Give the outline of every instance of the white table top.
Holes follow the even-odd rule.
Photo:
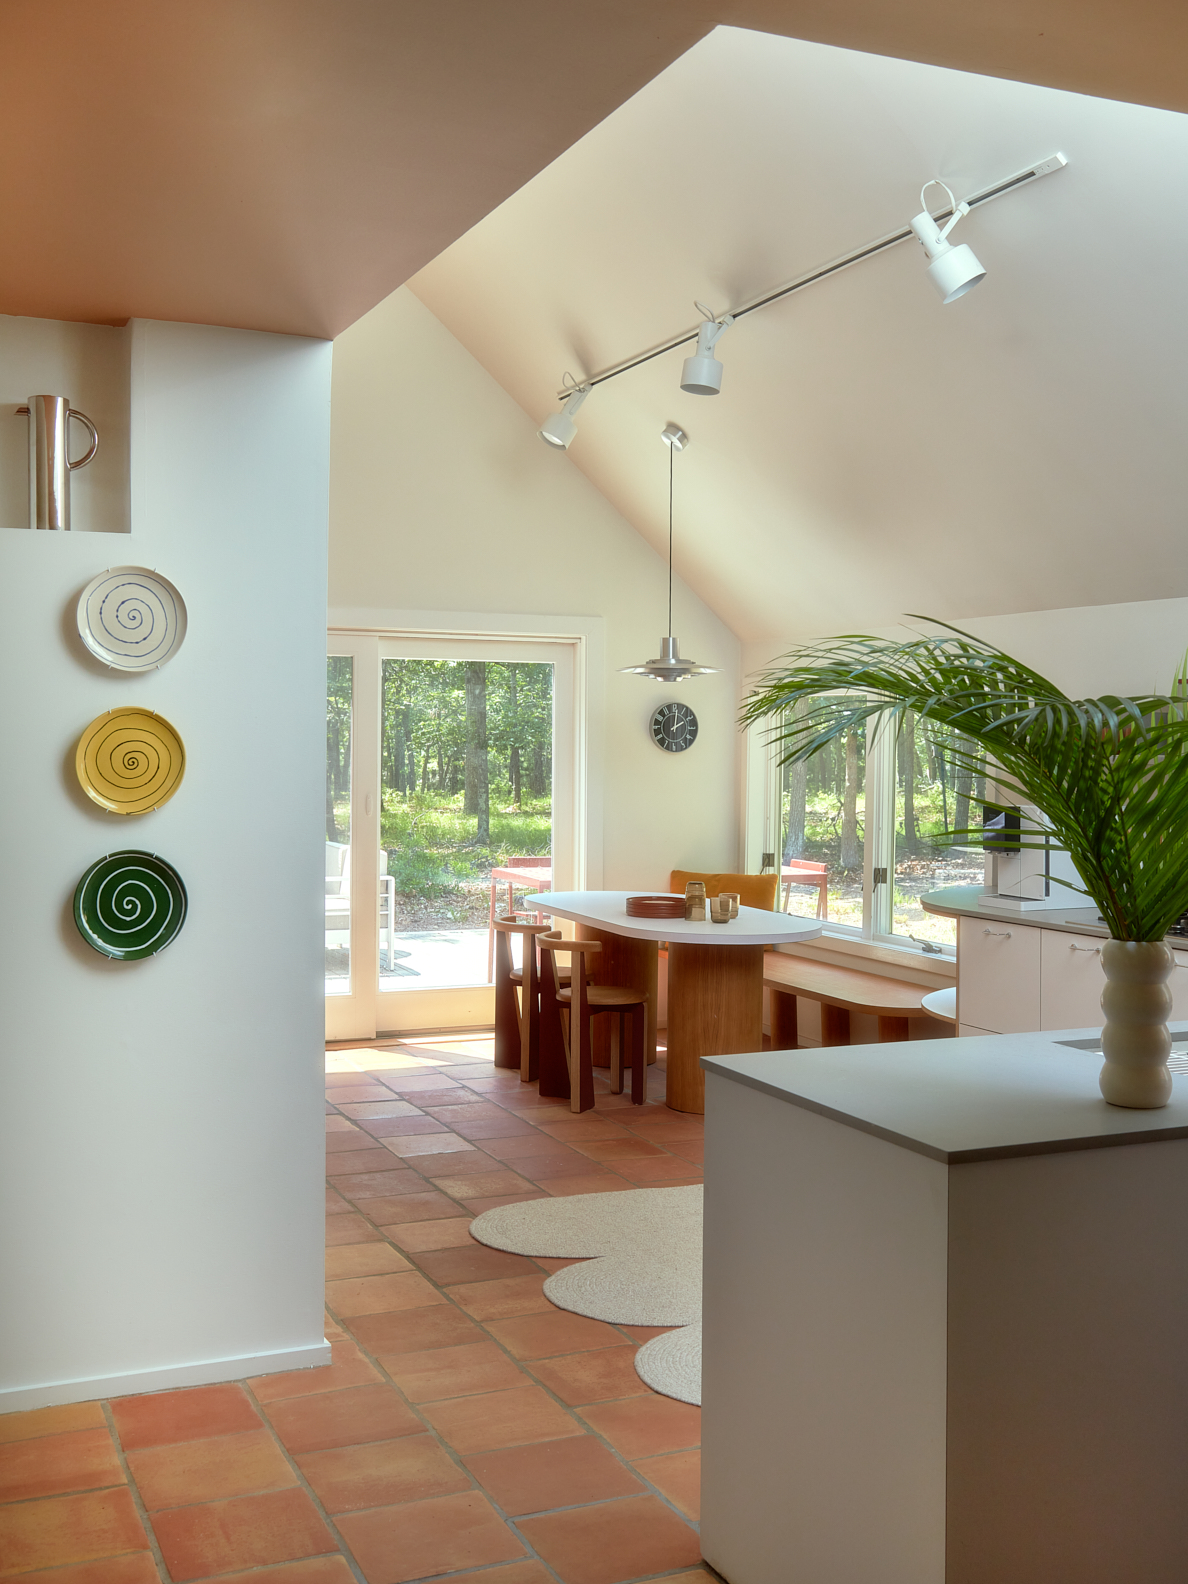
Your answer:
[[[1108,1105],[1099,1094],[1100,1030],[1084,1029],[834,1047],[701,1058],[703,1069],[948,1164],[1188,1137],[1188,1076],[1173,1075],[1173,1097],[1166,1109],[1132,1110]],[[1185,1025],[1175,1024],[1172,1036],[1183,1039]]]
[[[627,897],[635,895],[664,895],[637,890],[627,891],[544,892],[523,898],[522,908],[566,918],[595,928],[638,939],[664,941],[677,944],[762,945],[801,942],[821,935],[824,927],[821,921],[741,906],[737,917],[726,924],[680,920],[629,917],[626,912]]]

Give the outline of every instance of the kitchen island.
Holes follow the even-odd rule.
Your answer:
[[[734,1584],[1183,1584],[1188,1572],[1182,1488],[1188,1443],[1188,1076],[1176,1078],[1172,1103],[1161,1111],[1110,1108],[1098,1093],[1094,1030],[707,1057],[702,1553]]]

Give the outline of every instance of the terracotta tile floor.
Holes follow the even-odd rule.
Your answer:
[[[494,1205],[552,1196],[700,1182],[702,1121],[664,1108],[662,1065],[649,1073],[649,1103],[636,1109],[597,1078],[597,1109],[579,1118],[493,1066],[491,1039],[466,1035],[332,1050],[327,1053],[327,1330],[334,1361],[327,1367],[199,1388],[0,1416],[0,1579],[35,1577],[47,1584],[151,1584],[218,1579],[237,1584],[404,1584],[447,1576],[451,1584],[623,1584],[639,1579],[705,1584],[717,1577],[700,1562],[697,1532],[700,1410],[651,1393],[632,1369],[633,1348],[658,1330],[610,1325],[555,1309],[542,1294],[545,1276],[568,1261],[524,1258],[479,1246],[467,1233],[471,1216]]]

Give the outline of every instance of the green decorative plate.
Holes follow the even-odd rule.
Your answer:
[[[81,879],[74,895],[74,918],[80,933],[89,945],[106,957],[123,960],[141,959],[162,951],[179,934],[186,917],[188,902],[184,881],[171,865],[152,853],[127,849],[105,856],[90,866]]]

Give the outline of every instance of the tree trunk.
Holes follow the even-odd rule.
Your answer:
[[[914,852],[918,843],[917,821],[914,806],[914,786],[916,767],[916,737],[914,712],[909,710],[905,714],[904,723],[899,735],[898,748],[899,765],[903,788],[904,847],[907,852]]]
[[[513,746],[510,753],[510,776],[512,803],[518,811],[521,807],[521,762],[519,746]]]
[[[326,799],[326,836],[328,841],[336,843],[340,840],[336,823],[330,778],[327,776]]]
[[[805,847],[805,836],[808,772],[807,761],[802,760],[785,767],[785,783],[789,798],[786,833],[782,858],[783,864],[803,856]],[[804,700],[797,702],[792,711],[792,720],[795,721],[804,714]]]
[[[422,794],[426,794],[428,787],[428,775],[429,755],[427,749],[422,760],[420,785]]]
[[[490,846],[490,810],[487,723],[487,662],[466,661],[465,668],[466,739],[464,813],[476,815],[476,846]]]
[[[955,778],[955,802],[954,829],[959,832],[968,830],[970,822],[970,801],[973,788],[973,777],[969,767],[958,767]],[[959,739],[960,745],[965,746],[964,739]],[[969,841],[968,835],[964,840]]]
[[[533,746],[532,768],[530,775],[530,789],[534,797],[542,797],[544,790],[544,777],[542,745],[537,741]]]
[[[841,836],[840,868],[848,870],[859,868],[862,864],[862,854],[857,835],[858,747],[858,737],[856,732],[850,731],[845,738],[845,774]]]

